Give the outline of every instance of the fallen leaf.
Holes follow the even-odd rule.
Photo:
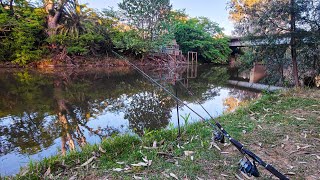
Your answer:
[[[194,151],[184,151],[185,156],[190,156],[194,154]]]
[[[157,141],[154,141],[153,144],[152,148],[153,146],[153,148],[157,148]]]
[[[157,149],[157,147],[147,147],[145,146],[142,148],[147,149]]]
[[[296,174],[293,172],[289,172],[284,175],[289,175],[294,176]]]
[[[137,176],[136,176],[134,174],[133,178],[137,180],[140,180],[144,178]]]
[[[125,169],[117,168],[113,168],[113,171],[118,172],[120,172],[124,170]]]
[[[306,145],[308,146],[301,147],[300,149],[306,149],[313,146],[309,145]]]
[[[166,140],[161,140],[159,143],[159,145],[163,145],[165,141]]]
[[[77,175],[73,175],[73,176],[68,179],[70,180],[76,180],[77,179]]]
[[[29,169],[28,168],[24,168],[21,172],[21,176],[25,176],[29,171]]]
[[[116,162],[116,163],[121,165],[125,164],[125,162]]]
[[[175,174],[171,173],[170,172],[170,176],[177,180],[179,179]]]
[[[296,119],[301,121],[308,120],[304,118],[295,117]]]
[[[263,109],[264,111],[269,112],[270,109],[269,108],[267,109],[263,107]]]
[[[86,161],[86,162],[81,165],[81,167],[86,166],[92,162],[96,157],[94,156],[92,157]]]
[[[235,174],[235,177],[239,180],[245,180],[243,179],[239,176],[239,175]]]
[[[148,166],[151,166],[152,162],[152,160],[148,160],[146,156],[145,158],[141,158],[143,159],[144,162],[145,160],[145,164],[146,162]]]
[[[209,150],[210,149],[213,147],[214,147],[220,151],[222,150],[220,148],[213,140],[210,144]]]
[[[50,175],[51,171],[50,165],[49,167],[46,171],[44,175],[44,177],[48,177]]]
[[[131,164],[131,166],[141,167],[142,166],[148,166],[148,164],[143,162],[139,162],[138,164]]]
[[[163,172],[162,173],[166,178],[170,178],[171,177],[167,174]]]
[[[143,161],[145,161],[147,164],[148,162],[148,161],[147,157],[143,158],[142,157]]]
[[[107,153],[106,152],[100,145],[99,147],[99,151],[103,153]]]
[[[302,161],[298,162],[300,164],[307,164],[307,162],[300,162]]]

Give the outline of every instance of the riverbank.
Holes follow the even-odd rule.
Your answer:
[[[111,137],[105,140],[99,145],[87,146],[80,152],[72,152],[66,156],[57,156],[44,160],[39,163],[30,163],[29,167],[23,170],[16,178],[40,179],[45,178],[59,179],[63,178],[84,179],[97,179],[101,178],[116,179],[139,179],[143,178],[154,179],[181,179],[185,178],[190,179],[235,179],[235,175],[240,176],[237,164],[242,155],[229,143],[225,145],[212,146],[212,128],[206,123],[196,123],[183,126],[181,136],[177,141],[178,130],[174,129],[146,132],[142,138],[127,135]],[[260,99],[243,106],[234,113],[225,115],[218,119],[229,133],[267,162],[272,164],[282,172],[294,179],[317,179],[320,170],[318,166],[320,159],[320,124],[319,120],[320,114],[320,95],[319,90],[308,90],[304,89],[277,94],[265,95]],[[259,166],[262,177],[271,177],[269,173]]]
[[[86,56],[64,56],[62,59],[58,56],[45,58],[38,61],[31,62],[27,64],[23,65],[11,62],[0,62],[0,68],[35,68],[40,69],[65,68],[65,67],[72,68],[103,67],[118,67],[131,66],[127,61],[128,60],[136,65],[141,66],[168,66],[173,64],[171,63],[176,63],[179,65],[185,65],[188,63],[184,61],[177,61],[171,62],[166,59],[162,57],[158,57],[151,54],[141,59],[137,59],[133,57],[121,57],[121,55],[115,56],[94,56],[90,57]]]

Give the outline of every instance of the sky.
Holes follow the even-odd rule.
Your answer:
[[[226,35],[231,35],[231,31],[233,30],[233,25],[231,21],[228,19],[227,2],[230,0],[171,0],[171,4],[173,5],[173,9],[185,9],[187,14],[191,16],[192,17],[197,17],[202,16],[207,17],[213,21],[218,23],[219,25],[225,29],[225,31],[224,31]],[[120,0],[78,0],[82,3],[88,3],[90,8],[91,7],[97,9],[101,9],[109,7],[113,7],[117,10],[117,4],[122,1]]]

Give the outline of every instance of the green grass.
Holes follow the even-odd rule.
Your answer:
[[[43,160],[38,163],[30,163],[29,170],[24,176],[18,175],[13,179],[41,179],[50,166],[52,176],[61,179],[70,177],[76,174],[78,179],[90,176],[107,177],[115,179],[132,179],[134,175],[151,179],[167,179],[166,175],[173,173],[180,178],[196,179],[198,176],[205,179],[212,178],[217,178],[224,174],[228,175],[227,179],[235,179],[234,174],[238,172],[237,163],[242,156],[234,149],[232,145],[227,146],[219,145],[222,150],[230,154],[222,154],[215,148],[209,149],[210,144],[212,137],[212,128],[207,122],[199,122],[182,127],[182,136],[178,138],[178,130],[176,129],[153,131],[148,132],[145,136],[141,137],[126,135],[112,137],[105,140],[99,145],[89,145],[83,148],[81,152],[72,152],[65,156],[56,156]],[[314,171],[307,167],[302,167],[297,163],[300,158],[294,156],[290,158],[286,156],[286,149],[281,149],[280,145],[287,135],[290,135],[290,140],[295,142],[312,143],[307,139],[300,138],[300,133],[306,130],[313,131],[307,137],[320,138],[319,120],[317,115],[309,112],[317,112],[320,108],[320,100],[316,98],[310,98],[295,96],[294,92],[275,94],[265,94],[258,100],[252,102],[245,106],[239,108],[236,112],[222,116],[217,119],[229,133],[232,136],[246,145],[249,149],[253,148],[257,154],[261,154],[267,162],[271,162],[283,172],[288,172],[286,163],[276,161],[278,156],[272,156],[276,151],[280,158],[285,158],[291,164],[297,165],[293,170],[296,174],[295,179],[305,177],[307,173],[311,174],[316,172],[320,168],[316,166],[317,162],[310,158],[305,159],[315,167]],[[147,167],[134,167],[128,172],[115,172],[111,170],[114,168],[123,168],[134,163],[143,162],[142,157],[147,157],[148,160],[152,160],[151,166]],[[299,116],[299,114],[293,114],[297,110],[304,111],[305,121],[298,121],[295,116]],[[97,157],[92,163],[84,167],[79,166],[93,156],[93,151]],[[162,145],[158,145],[156,149],[147,149],[144,147],[152,147],[153,141],[164,142]],[[185,157],[184,151],[194,151],[194,160],[192,161],[190,157]],[[270,176],[270,172],[262,171],[262,176],[265,178]],[[258,151],[256,145],[258,143],[262,143],[264,147]],[[170,154],[174,157],[160,156],[159,152]],[[320,148],[320,143],[311,147],[315,149]],[[99,152],[99,146],[107,152],[105,153]],[[270,158],[261,152],[271,153]],[[120,164],[116,162],[122,162],[125,164]],[[311,92],[306,90],[306,93]]]

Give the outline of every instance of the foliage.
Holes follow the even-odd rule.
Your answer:
[[[0,6],[0,47],[1,45],[0,54],[0,61],[12,61],[16,63],[23,64],[40,58],[43,52],[41,45],[43,36],[44,28],[44,14],[42,10],[33,7],[28,5],[19,6],[19,9],[15,11],[15,15],[12,15],[11,11],[5,9]]]
[[[214,23],[205,18],[193,18],[188,20],[184,23],[177,23],[175,31],[175,37],[183,52],[183,53],[187,53],[189,51],[193,51],[197,52],[200,59],[208,62],[221,63],[226,62],[227,58],[231,51],[228,43],[228,39],[224,37],[220,37],[222,29]]]
[[[265,61],[270,76],[268,81],[282,85],[286,82],[297,85],[297,81],[293,78],[296,74],[301,80],[308,76],[312,77],[319,73],[320,65],[319,47],[320,41],[319,30],[320,32],[320,20],[319,16],[320,0],[280,0],[264,1],[260,0],[248,1],[235,1],[231,0],[231,17],[236,23],[236,31],[239,35],[247,37],[247,40],[257,40],[256,42],[263,41],[265,46],[256,46],[246,51],[248,51],[242,59],[248,64],[247,55],[251,54],[250,61]],[[299,74],[294,72],[295,62],[297,60]],[[242,15],[235,17],[234,13],[238,13]],[[297,53],[296,57],[293,52],[295,49]]]
[[[93,33],[86,33],[80,35],[76,37],[74,37],[66,35],[54,35],[48,38],[48,43],[52,43],[58,46],[59,47],[66,48],[68,54],[73,55],[81,55],[96,54],[99,52],[103,53],[104,44],[106,44],[105,38],[102,35]]]
[[[172,41],[173,37],[174,36],[167,31],[168,20],[168,16],[170,12],[171,8],[169,1],[165,0],[149,1],[151,0],[141,0],[137,1],[129,0],[125,0],[118,5],[121,11],[117,13],[113,12],[113,15],[119,20],[118,27],[123,25],[122,29],[118,29],[118,31],[114,33],[112,37],[115,47],[120,51],[135,55],[143,56],[146,53],[152,51],[157,51],[160,47],[165,45]]]
[[[0,61],[9,61],[24,65],[32,61],[37,60],[46,55],[57,56],[59,60],[67,55],[71,56],[78,55],[85,56],[92,55],[97,56],[102,55],[106,55],[114,50],[122,52],[127,55],[131,55],[135,57],[144,57],[145,53],[156,52],[163,47],[171,43],[176,38],[181,45],[184,52],[190,51],[198,51],[200,58],[208,62],[224,63],[229,52],[227,39],[222,36],[222,29],[215,23],[204,17],[190,19],[183,11],[171,11],[172,8],[169,0],[141,0],[137,1],[129,0],[125,0],[119,4],[120,11],[115,11],[112,9],[106,9],[101,12],[98,12],[90,8],[85,4],[81,4],[78,0],[68,0],[58,1],[48,0],[40,1],[44,4],[30,3],[26,0],[9,0],[7,1],[1,1],[0,8],[0,44],[2,48],[0,50]],[[188,30],[192,30],[192,34],[188,35]],[[186,33],[187,37],[182,36]]]
[[[238,22],[242,21],[246,18],[248,18],[248,14],[245,12],[247,11],[254,8],[256,4],[263,1],[264,0],[230,0],[229,4],[230,12],[230,19],[236,22]]]
[[[122,10],[132,28],[136,28],[140,32],[143,39],[149,39],[154,40],[158,38],[164,31],[164,29],[160,28],[161,24],[166,20],[169,13],[171,9],[170,0],[123,0],[123,2],[119,3],[119,8]]]

